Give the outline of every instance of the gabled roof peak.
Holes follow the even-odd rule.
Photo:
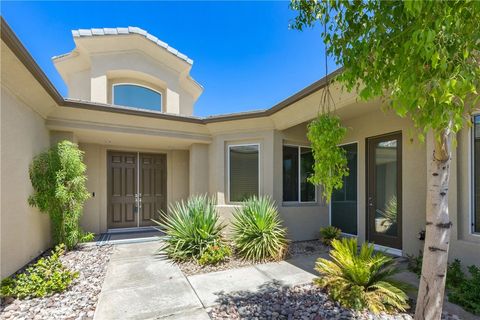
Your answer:
[[[158,46],[163,48],[172,54],[185,61],[192,66],[193,60],[189,58],[184,54],[180,52],[176,49],[170,46],[166,43],[162,41],[155,36],[142,29],[137,27],[133,27],[129,26],[130,27],[104,28],[98,28],[84,29],[72,30],[72,34],[74,38],[88,37],[105,36],[117,36],[126,35],[137,34],[144,37]]]

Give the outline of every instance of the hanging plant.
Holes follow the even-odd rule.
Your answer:
[[[320,114],[319,116],[308,125],[308,129],[307,136],[311,144],[312,149],[315,162],[313,167],[314,171],[313,175],[309,177],[309,181],[314,184],[323,186],[322,194],[328,203],[330,201],[333,190],[342,188],[343,184],[343,177],[349,174],[347,164],[346,151],[338,145],[343,139],[346,133],[347,129],[341,125],[339,117],[333,115],[329,113]]]

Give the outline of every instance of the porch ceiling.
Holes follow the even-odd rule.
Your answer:
[[[91,143],[105,145],[119,146],[137,148],[160,149],[188,149],[191,144],[196,143],[211,143],[211,138],[209,135],[199,134],[168,129],[139,127],[135,126],[113,125],[102,123],[75,121],[70,121],[62,119],[55,119],[49,118],[46,122],[47,127],[51,130],[73,132],[79,143]]]

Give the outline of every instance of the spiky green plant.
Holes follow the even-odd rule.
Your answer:
[[[378,210],[378,211],[382,217],[383,216],[385,220],[381,222],[382,227],[383,226],[388,223],[388,226],[392,225],[397,222],[397,199],[395,195],[393,195],[389,200],[386,207],[384,212],[380,210]]]
[[[161,221],[154,220],[159,226],[163,228],[167,236],[165,240],[165,245],[161,248],[172,260],[186,260],[191,259],[198,260],[209,246],[218,245],[223,241],[222,236],[222,231],[225,226],[219,222],[219,216],[216,208],[214,199],[203,195],[190,197],[185,203],[183,200],[170,205],[168,214],[164,212],[160,213]]]
[[[278,216],[278,212],[274,203],[269,196],[258,197],[254,196],[246,200],[241,207],[235,209],[233,215],[234,219],[232,224],[233,228],[233,242],[240,256],[248,260],[261,261],[272,259],[277,260],[283,257],[288,243],[286,236],[286,229],[281,227],[282,223]]]
[[[321,274],[314,282],[327,291],[331,299],[339,302],[342,306],[358,310],[367,309],[374,313],[389,312],[397,310],[404,311],[409,307],[407,303],[408,298],[404,290],[409,287],[392,279],[393,275],[398,272],[394,264],[393,259],[381,253],[376,253],[372,244],[364,243],[358,251],[357,240],[353,238],[344,238],[340,240],[332,240],[331,260],[321,258],[317,260],[315,269]]]
[[[320,230],[321,240],[322,238],[322,243],[327,246],[330,246],[332,241],[335,239],[339,239],[341,235],[341,231],[339,228],[332,226],[326,226],[328,227],[321,228]]]

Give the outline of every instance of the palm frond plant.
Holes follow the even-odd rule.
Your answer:
[[[387,226],[387,228],[396,223],[397,221],[397,199],[395,195],[393,195],[389,200],[385,209],[385,211],[377,210],[379,213],[384,219],[381,223],[382,226]]]
[[[329,246],[330,246],[332,241],[335,239],[339,239],[341,235],[341,231],[339,228],[332,226],[328,226],[320,229],[321,240],[324,245]]]
[[[286,238],[286,229],[282,227],[282,223],[280,219],[275,205],[271,198],[267,196],[258,197],[254,196],[246,200],[241,207],[235,209],[233,216],[234,217],[232,225],[233,241],[239,255],[245,259],[254,261],[277,260],[282,258],[285,254],[288,242]]]
[[[216,208],[214,199],[204,195],[190,197],[186,202],[182,201],[174,203],[169,206],[169,213],[160,212],[161,221],[154,220],[164,231],[167,236],[165,240],[165,244],[161,249],[166,253],[168,257],[174,260],[181,261],[191,259],[197,260],[202,256],[207,248],[211,246],[218,245],[223,243],[222,232],[225,226],[219,222],[219,216]]]
[[[367,309],[374,313],[398,311],[404,311],[409,308],[407,295],[404,290],[408,290],[408,286],[392,279],[393,275],[398,271],[392,258],[380,253],[374,252],[373,244],[364,243],[358,251],[357,240],[353,238],[344,238],[340,240],[332,240],[331,260],[321,258],[317,260],[315,269],[320,273],[320,277],[315,279],[315,283],[327,291],[331,299],[340,303],[342,306],[356,310]]]

